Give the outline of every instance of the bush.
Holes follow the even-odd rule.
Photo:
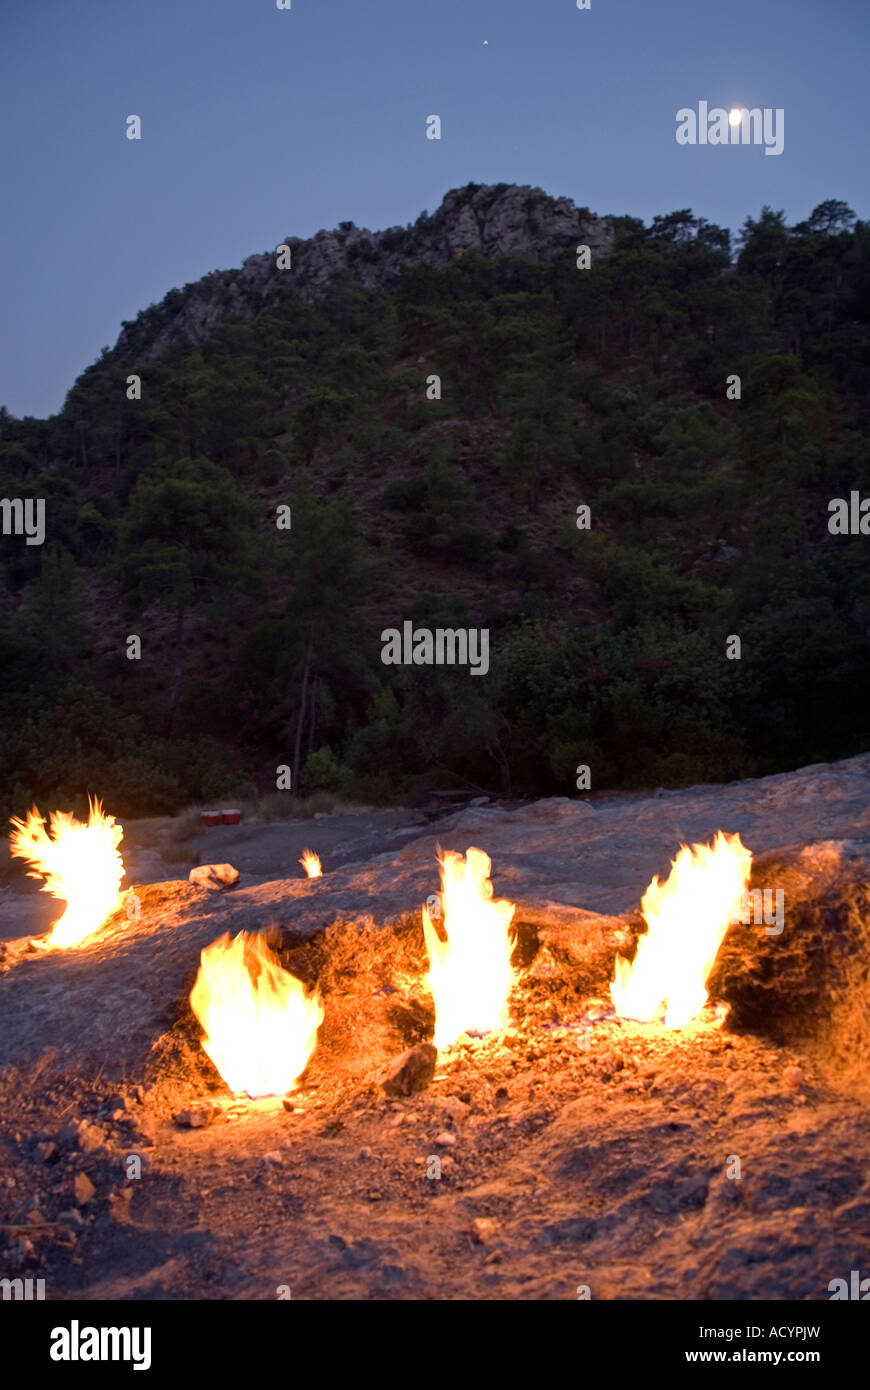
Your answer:
[[[425,479],[419,475],[415,477],[394,479],[384,490],[382,496],[383,504],[392,510],[401,511],[411,511],[420,509],[426,499],[426,486]]]
[[[337,792],[347,785],[350,776],[349,770],[337,761],[329,746],[324,746],[311,753],[305,763],[301,775],[301,785],[306,794],[323,791]]]

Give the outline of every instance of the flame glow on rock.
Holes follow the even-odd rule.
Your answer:
[[[10,848],[12,856],[26,859],[32,866],[29,876],[45,878],[42,890],[67,901],[66,911],[52,926],[48,941],[50,947],[69,948],[86,941],[120,904],[120,884],[124,874],[124,864],[117,847],[123,837],[123,828],[116,824],[113,816],[105,815],[98,800],[89,801],[89,818],[87,824],[77,821],[71,813],[55,812],[50,815],[50,831],[46,832],[46,823],[35,806],[28,814],[26,822],[13,818]]]
[[[260,934],[240,932],[233,940],[226,933],[202,951],[200,968],[190,996],[190,1004],[205,1033],[202,1046],[233,1093],[254,1096],[283,1095],[294,1088],[316,1047],[317,1032],[325,1014],[317,989],[310,996],[301,981],[285,970]]]
[[[309,878],[314,878],[322,876],[321,862],[318,855],[313,851],[309,849],[305,849],[299,861]]]
[[[706,984],[728,926],[739,913],[742,896],[751,873],[752,853],[742,845],[739,834],[728,836],[719,831],[713,844],[682,845],[664,884],[655,875],[640,904],[649,931],[638,939],[636,956],[631,963],[617,954],[611,992],[617,1015],[646,1022],[658,1018],[665,1003],[665,1026],[681,1028],[700,1012],[708,998]]]
[[[507,1023],[509,996],[514,980],[511,958],[516,938],[512,923],[516,905],[504,900],[492,901],[491,860],[483,851],[469,847],[466,856],[448,850],[440,860],[442,884],[443,928],[447,939],[443,942],[433,924],[427,908],[423,907],[423,931],[430,962],[428,980],[435,1002],[436,1021],[434,1043],[437,1048],[449,1047],[466,1031],[481,1033],[501,1028]]]

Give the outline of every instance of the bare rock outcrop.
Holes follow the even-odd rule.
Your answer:
[[[329,870],[319,879],[277,877],[223,894],[183,881],[136,887],[137,913],[128,916],[123,905],[86,947],[67,951],[28,951],[26,937],[8,943],[0,967],[0,1066],[52,1055],[62,1064],[111,1076],[140,1074],[153,1046],[184,1013],[201,951],[221,934],[273,929],[291,967],[311,985],[332,971],[327,1013],[337,1056],[344,1036],[350,1049],[364,1012],[368,1053],[380,1063],[430,1035],[431,998],[425,991],[420,906],[439,885],[436,851],[477,845],[491,855],[494,893],[517,903],[518,962],[541,997],[558,991],[563,1016],[595,995],[607,1000],[615,950],[626,950],[641,925],[637,904],[653,874],[665,875],[681,841],[708,840],[717,830],[738,831],[755,854],[754,886],[784,891],[784,929],[775,935],[760,925],[731,928],[713,979],[713,994],[731,1004],[730,1026],[778,1039],[815,1043],[843,1067],[866,1056],[870,996],[867,885],[870,855],[867,833],[870,756],[751,782],[693,788],[659,797],[623,797],[592,804],[559,797],[522,806],[477,805],[427,824],[412,816],[408,827],[385,821],[376,842],[361,827],[358,842],[395,846]],[[229,838],[220,849],[236,858]],[[270,826],[277,851],[281,832]],[[275,868],[295,862],[287,853]]]
[[[140,913],[117,912],[86,947],[63,952],[28,950],[28,936],[8,943],[0,967],[0,1108],[6,1181],[0,1185],[0,1249],[10,1276],[38,1258],[56,1298],[268,1298],[285,1283],[297,1298],[573,1298],[582,1282],[596,1299],[827,1299],[832,1282],[864,1269],[870,1225],[868,1081],[868,757],[756,781],[656,795],[466,807],[430,823],[399,812],[322,819],[324,878],[289,877],[311,822],[217,828],[205,843],[242,868],[245,886],[224,895],[183,881],[134,886]],[[640,927],[638,901],[652,874],[664,874],[680,843],[708,838],[718,828],[739,832],[754,854],[753,889],[784,894],[781,921],[730,929],[711,983],[716,1006],[681,1030],[614,1017],[608,990],[616,948],[628,953]],[[221,933],[264,929],[287,969],[321,992],[325,1010],[315,1053],[291,1098],[232,1100],[204,1050],[188,998],[202,948]],[[438,885],[435,851],[474,844],[491,854],[494,894],[516,902],[516,980],[507,1028],[435,1053],[419,906]],[[7,917],[25,892],[8,889]]]
[[[607,254],[613,245],[613,225],[564,197],[555,198],[532,186],[470,184],[448,192],[434,215],[422,214],[415,224],[372,232],[348,222],[331,231],[322,230],[309,240],[287,235],[281,243],[291,249],[291,269],[277,270],[275,250],[247,257],[240,270],[217,271],[171,295],[171,316],[154,331],[152,309],[125,325],[115,349],[123,359],[154,360],[180,338],[194,344],[202,342],[221,319],[230,315],[250,320],[265,308],[271,294],[290,286],[309,304],[321,300],[333,274],[348,269],[366,291],[394,287],[402,266],[419,262],[443,268],[473,249],[489,257],[521,255],[545,262],[572,253],[577,244],[588,245],[594,259]]]

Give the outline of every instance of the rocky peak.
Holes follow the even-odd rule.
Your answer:
[[[320,300],[333,273],[349,268],[366,290],[391,288],[404,264],[420,262],[443,268],[468,251],[477,250],[488,256],[525,255],[544,262],[582,242],[590,246],[594,258],[608,253],[614,240],[611,224],[565,198],[554,198],[531,186],[469,184],[448,192],[434,214],[422,214],[415,224],[372,232],[347,221],[332,231],[321,230],[311,239],[283,238],[292,253],[292,271],[277,270],[275,250],[247,258],[239,271],[214,272],[177,294],[177,309],[167,321],[164,314],[156,331],[148,331],[147,314],[123,327],[116,349],[125,356],[152,360],[179,338],[201,343],[219,320],[229,314],[255,318],[276,285],[276,277],[292,276],[293,288],[310,304]]]

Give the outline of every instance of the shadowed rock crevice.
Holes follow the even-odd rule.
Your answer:
[[[834,1079],[870,1088],[870,978],[870,896],[862,860],[856,860],[848,845],[823,843],[803,848],[791,856],[769,855],[756,861],[750,887],[782,891],[784,911],[781,933],[775,925],[735,925],[729,930],[710,982],[712,995],[730,1003],[729,1028],[754,1032],[777,1041],[811,1046]]]

